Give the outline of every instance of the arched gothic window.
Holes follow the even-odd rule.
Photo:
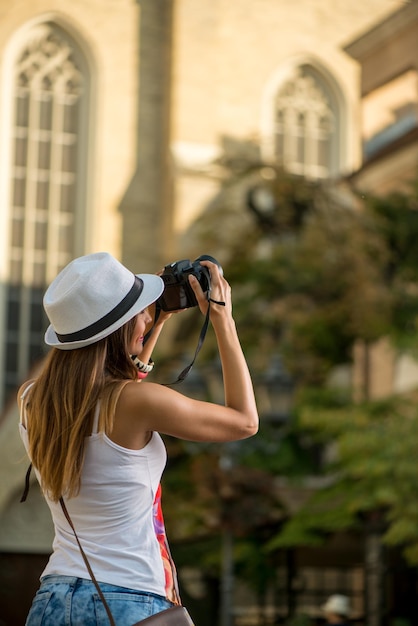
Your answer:
[[[276,159],[290,172],[312,178],[327,178],[338,170],[337,156],[338,144],[338,112],[335,100],[331,92],[317,73],[309,66],[305,65],[298,68],[290,78],[279,88],[275,100],[274,150]]]
[[[74,256],[77,216],[83,213],[83,181],[80,175],[81,151],[85,149],[80,140],[85,123],[85,105],[87,76],[83,59],[71,38],[53,23],[42,23],[33,28],[15,60],[12,75],[13,110],[10,179],[10,216],[8,250],[8,286],[6,290],[4,362],[3,397],[7,397],[9,391],[14,391],[33,363],[43,354],[43,335],[46,325],[42,304],[42,297],[47,283]]]

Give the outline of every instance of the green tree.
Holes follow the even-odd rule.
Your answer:
[[[294,545],[319,545],[329,533],[348,528],[360,528],[365,518],[369,519],[378,517],[383,532],[382,539],[389,545],[401,547],[409,563],[413,565],[418,564],[418,506],[416,501],[418,433],[417,393],[404,397],[391,397],[384,401],[342,406],[336,401],[325,405],[323,397],[317,405],[312,398],[305,397],[306,404],[300,406],[300,428],[315,434],[318,440],[325,443],[331,441],[338,450],[338,457],[325,468],[331,480],[328,485],[316,493],[309,501],[282,529],[269,544],[270,549]]]
[[[250,361],[257,368],[263,368],[274,353],[280,352],[286,366],[300,385],[323,384],[334,365],[350,362],[354,342],[359,339],[370,342],[390,332],[393,314],[394,294],[388,283],[382,280],[382,268],[388,264],[388,250],[381,232],[373,222],[371,214],[366,217],[353,203],[349,208],[343,203],[342,196],[335,188],[290,176],[278,169],[268,168],[268,178],[264,178],[266,169],[258,165],[245,170],[230,181],[194,227],[190,235],[195,247],[205,245],[213,252],[219,250],[219,257],[234,288],[234,306],[242,340]],[[272,203],[267,214],[256,215],[249,209],[248,190],[260,188],[269,194]]]
[[[382,337],[390,337],[401,350],[417,351],[418,325],[418,185],[413,185],[410,192],[381,198],[358,196],[343,186],[311,182],[258,162],[222,162],[227,172],[222,190],[188,232],[184,247],[191,259],[208,252],[219,259],[234,290],[234,313],[255,380],[269,367],[272,357],[279,354],[295,385],[295,401],[292,421],[276,439],[264,424],[259,435],[236,449],[233,471],[226,474],[218,467],[219,448],[208,448],[203,455],[186,445],[178,444],[178,468],[172,475],[174,495],[180,488],[187,496],[182,519],[173,529],[173,536],[184,541],[192,535],[198,538],[200,561],[208,572],[217,562],[210,541],[230,520],[225,518],[225,507],[235,523],[237,572],[253,583],[269,579],[272,555],[278,547],[320,543],[329,533],[358,526],[368,512],[379,513],[386,526],[385,541],[403,547],[410,563],[418,563],[418,510],[414,497],[418,474],[414,464],[418,424],[415,398],[388,398],[386,402],[353,404],[350,390],[331,392],[327,383],[336,366],[352,363],[355,342],[370,344]],[[323,472],[326,485],[296,514],[290,514],[273,485],[277,474],[300,481],[315,471]],[[179,328],[177,337],[182,346],[186,340],[193,349],[202,318],[192,313]],[[337,452],[333,462],[318,467],[311,455],[312,447],[331,443]],[[216,353],[213,338],[209,332],[198,364],[212,361]],[[168,505],[176,510],[173,520],[178,519],[178,499]],[[247,485],[265,485],[255,493]],[[256,202],[260,189],[264,195],[261,205]]]
[[[416,486],[418,475],[416,466],[418,417],[416,392],[387,398],[383,401],[353,404],[348,397],[344,400],[331,394],[305,389],[300,393],[298,411],[299,427],[322,443],[332,442],[338,453],[325,469],[332,479],[329,486],[321,490],[282,530],[271,543],[270,548],[298,543],[317,543],[329,532],[345,528],[359,526],[367,515],[378,515],[383,530],[383,540],[389,545],[401,547],[408,562],[412,565],[418,565],[418,508],[416,504]],[[389,308],[382,313],[383,325],[376,327],[390,338],[398,349],[417,355],[418,291],[418,249],[416,245],[418,233],[418,184],[413,183],[409,192],[391,194],[385,197],[368,197],[364,204],[362,214],[366,229],[378,237],[385,252],[379,259],[377,276],[382,288],[391,294]]]
[[[393,295],[393,305],[390,331],[393,339],[398,347],[415,353],[417,349],[418,327],[418,248],[417,244],[418,222],[418,180],[411,184],[408,192],[393,192],[384,197],[377,197],[373,196],[365,198],[365,214],[370,217],[370,226],[386,247],[386,260],[382,268],[382,282],[389,287]]]

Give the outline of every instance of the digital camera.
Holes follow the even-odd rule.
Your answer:
[[[201,255],[195,261],[185,260],[177,261],[165,266],[161,277],[164,282],[164,291],[156,303],[165,311],[172,311],[184,309],[191,307],[197,306],[197,301],[188,279],[189,275],[194,275],[199,282],[203,291],[207,293],[210,289],[210,274],[208,268],[200,264],[200,261],[207,260],[214,262],[221,268],[217,260],[208,255]]]

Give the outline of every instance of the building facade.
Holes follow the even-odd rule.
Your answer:
[[[165,93],[169,88],[171,41],[170,2],[75,2],[69,7],[63,2],[0,3],[1,91],[1,224],[2,242],[0,258],[1,284],[0,399],[2,405],[27,373],[30,366],[42,356],[42,333],[45,326],[41,302],[45,286],[67,262],[76,256],[99,250],[108,250],[128,263],[155,269],[161,266],[160,249],[152,243],[166,238],[163,226],[168,219],[166,170],[168,142],[168,100]]]

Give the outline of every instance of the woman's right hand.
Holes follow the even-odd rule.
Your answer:
[[[194,292],[200,309],[205,316],[209,305],[208,296],[211,300],[211,319],[220,313],[225,314],[225,312],[231,314],[232,310],[231,293],[231,287],[223,275],[222,271],[217,264],[207,260],[203,260],[199,263],[208,269],[210,276],[210,290],[208,294],[203,291],[199,282],[195,276],[191,274],[188,278],[191,286]],[[217,302],[224,304],[217,304]]]

